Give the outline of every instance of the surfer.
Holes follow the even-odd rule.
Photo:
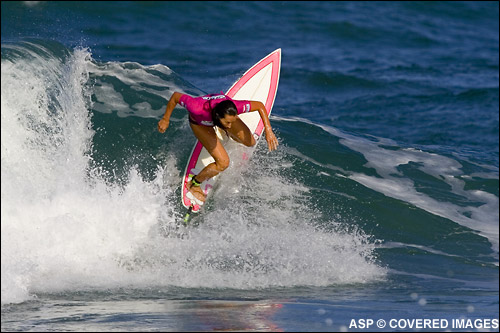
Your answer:
[[[194,97],[174,91],[169,101],[162,119],[158,123],[158,129],[160,133],[164,133],[168,127],[171,115],[176,105],[179,104],[188,110],[190,126],[194,134],[214,159],[216,161],[208,165],[197,175],[193,176],[189,186],[189,191],[200,201],[205,202],[205,195],[200,187],[201,183],[225,170],[229,165],[229,156],[217,136],[213,126],[217,126],[226,132],[226,134],[236,141],[250,147],[255,145],[256,141],[246,124],[237,115],[248,112],[258,111],[264,125],[267,144],[270,151],[276,150],[278,143],[271,127],[267,111],[263,103],[256,101],[246,101],[234,100],[223,94],[216,94]]]

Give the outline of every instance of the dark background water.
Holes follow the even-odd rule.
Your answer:
[[[31,7],[20,3],[4,4],[2,40],[24,37],[51,38],[68,45],[90,47],[96,60],[125,62],[132,61],[145,65],[164,64],[205,92],[218,91],[230,85],[243,70],[241,64],[248,64],[279,47],[283,49],[283,69],[277,109],[280,115],[300,116],[336,127],[394,139],[401,143],[450,146],[468,156],[477,154],[498,167],[498,5],[494,2],[379,2],[375,3],[329,2],[226,2],[159,2],[122,3],[104,2],[82,3],[64,2],[60,3],[42,2]]]
[[[433,318],[454,319],[498,318],[498,213],[499,109],[498,2],[41,2],[2,2],[2,330],[210,330],[223,329],[332,331],[350,329],[350,319]],[[156,125],[172,92],[178,90],[194,95],[225,90],[256,61],[278,48],[283,49],[281,78],[271,120],[281,148],[270,155],[261,141],[248,166],[229,168],[206,211],[195,218],[196,228],[176,232],[172,229],[184,212],[179,200],[180,176],[194,141],[184,109],[175,110],[170,128],[164,136],[156,132]]]

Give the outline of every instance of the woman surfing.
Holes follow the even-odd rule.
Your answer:
[[[234,140],[248,147],[254,146],[256,141],[247,125],[237,116],[243,113],[257,111],[263,122],[269,150],[273,151],[277,148],[278,142],[271,127],[267,111],[263,103],[258,101],[234,100],[223,94],[216,94],[194,97],[174,91],[169,101],[164,114],[158,125],[159,132],[164,133],[168,127],[171,115],[177,103],[186,108],[189,114],[190,127],[196,137],[214,159],[216,161],[207,166],[192,178],[188,188],[195,198],[204,203],[206,198],[200,186],[204,181],[217,175],[229,166],[229,156],[217,136],[214,126],[221,128]]]

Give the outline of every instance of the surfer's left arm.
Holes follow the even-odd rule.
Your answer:
[[[259,101],[250,101],[251,105],[251,107],[250,111],[258,111],[260,116],[263,121],[264,126],[265,130],[266,140],[268,144],[268,147],[270,151],[277,149],[278,143],[278,141],[276,137],[273,132],[269,119],[267,111],[263,103]]]

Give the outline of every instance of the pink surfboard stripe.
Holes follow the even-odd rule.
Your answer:
[[[267,99],[264,104],[269,115],[274,103],[278,83],[280,67],[280,61],[281,49],[279,49],[269,55],[251,68],[229,89],[226,95],[233,98],[240,89],[256,74],[261,70],[270,64],[272,64],[271,84],[269,90]],[[264,126],[262,119],[259,122],[255,132],[259,137],[262,133]]]
[[[186,195],[188,191],[187,186],[187,184],[189,180],[189,175],[192,169],[196,167],[196,163],[203,147],[203,146],[198,140],[193,150],[192,156],[188,164],[185,175],[184,179],[183,190],[183,201],[184,205],[188,207],[191,205],[191,201],[188,199]]]

